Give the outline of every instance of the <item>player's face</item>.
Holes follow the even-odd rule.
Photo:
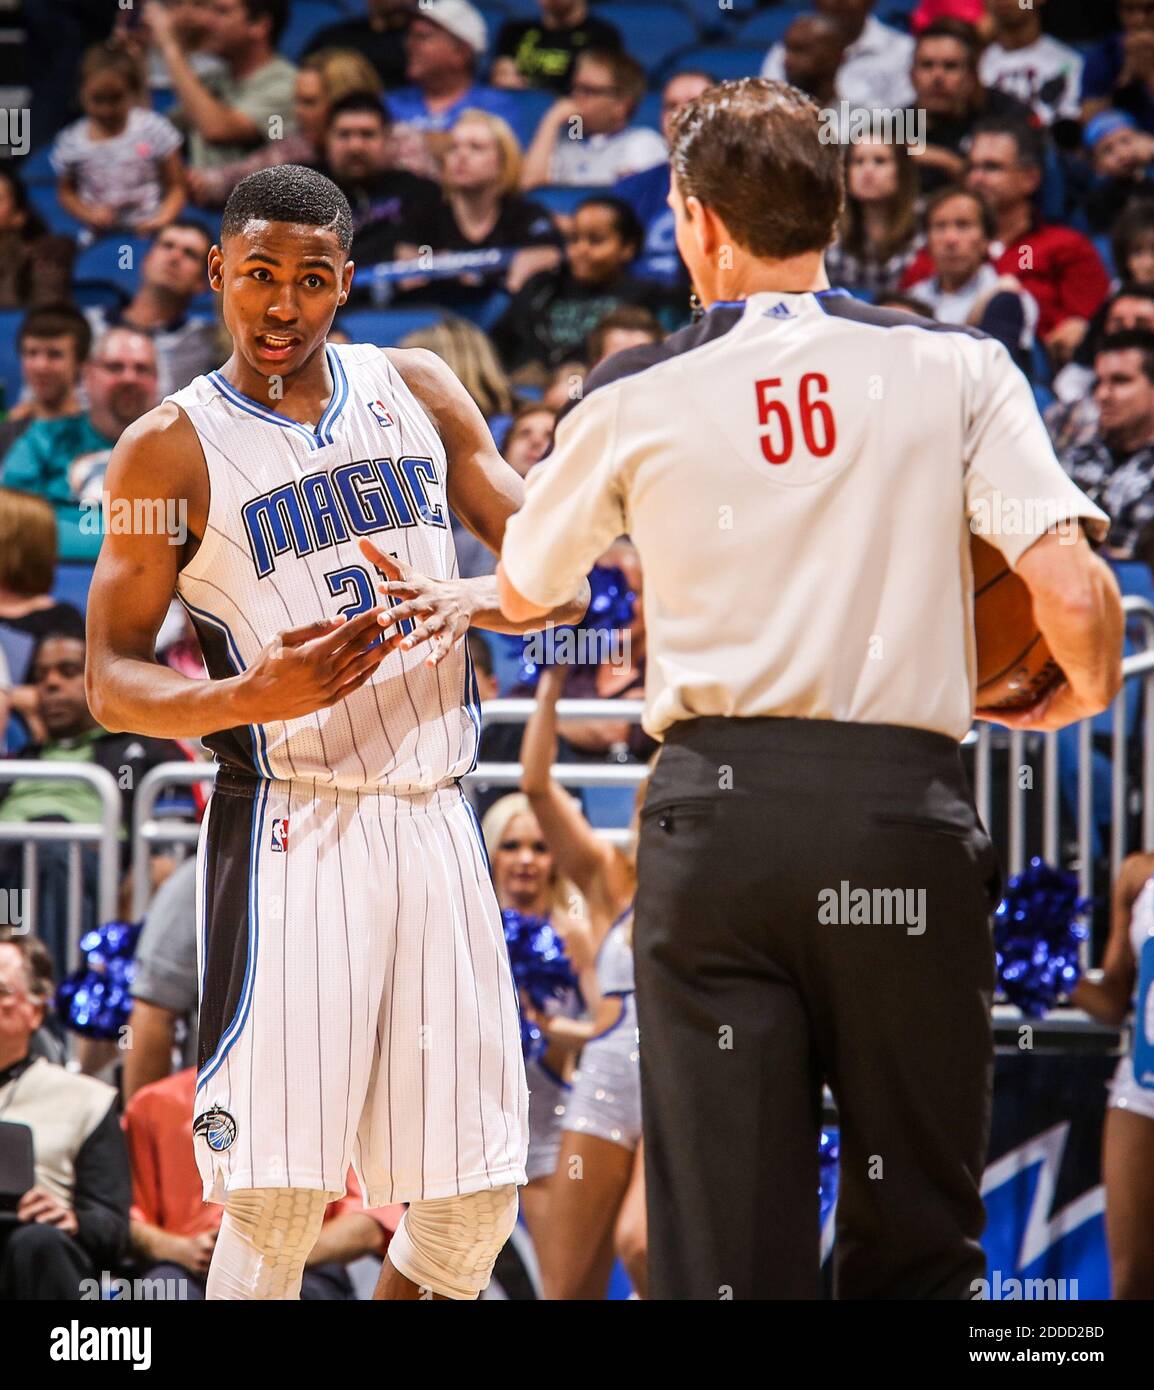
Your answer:
[[[85,644],[77,639],[48,639],[40,645],[30,676],[36,691],[38,713],[48,732],[54,737],[73,736],[92,726],[84,685]]]
[[[511,817],[498,846],[494,864],[494,883],[496,896],[503,907],[510,906],[525,910],[538,903],[549,887],[553,872],[553,859],[536,818],[528,814]]]
[[[335,234],[327,229],[297,224],[251,220],[243,231],[225,239],[223,247],[214,247],[209,262],[210,284],[222,293],[224,321],[233,338],[235,350],[256,373],[271,378],[293,376],[322,347],[337,308],[346,302],[354,268],[341,249]]]

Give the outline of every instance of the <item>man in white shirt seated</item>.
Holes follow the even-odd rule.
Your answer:
[[[1083,60],[1076,50],[1044,33],[1040,11],[1046,0],[1032,0],[1031,6],[1023,7],[1018,0],[985,0],[986,9],[994,25],[994,38],[983,54],[979,70],[982,83],[1008,93],[1030,106],[1036,118],[1048,126],[1059,120],[1079,120]]]
[[[837,78],[838,93],[854,107],[898,108],[914,104],[910,79],[914,42],[909,35],[885,25],[872,14],[876,0],[813,0],[814,10],[841,23],[847,34],[848,42]],[[779,41],[769,50],[761,71],[763,77],[785,81],[785,43]]]
[[[645,73],[639,63],[625,53],[602,50],[585,50],[577,57],[570,95],[559,99],[543,117],[527,153],[522,174],[523,190],[547,184],[605,187],[625,177],[654,167],[666,161],[666,143],[655,130],[629,125],[645,91]]]
[[[931,307],[936,321],[976,327],[1001,341],[1028,375],[1038,315],[1037,304],[1014,277],[1000,274],[987,257],[996,230],[992,213],[977,195],[962,187],[947,187],[930,198],[925,215],[926,245],[935,273],[909,286],[908,293]]]

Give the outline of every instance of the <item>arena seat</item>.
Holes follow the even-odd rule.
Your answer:
[[[314,34],[320,30],[347,17],[345,10],[338,4],[328,3],[324,0],[294,0],[290,8],[288,23],[277,45],[278,53],[295,63],[302,57]]]
[[[50,159],[51,144],[45,144],[25,156],[19,166],[19,173],[26,185],[39,184],[56,184],[56,176],[51,166]]]
[[[55,183],[36,182],[28,187],[29,201],[44,220],[50,230],[55,233],[76,238],[82,235],[89,235],[83,225],[60,207],[56,194]]]
[[[86,612],[88,594],[94,566],[92,564],[73,561],[60,561],[57,565],[54,585],[52,591],[54,597],[60,601],[70,603],[82,613]]]
[[[612,188],[574,186],[570,185],[543,185],[529,191],[526,196],[546,207],[555,214],[563,216],[571,215],[577,206],[588,197],[612,193]]]
[[[507,292],[498,290],[485,299],[476,302],[453,306],[452,312],[485,331],[490,331],[507,307],[511,298]]]
[[[618,27],[624,49],[642,65],[651,78],[680,47],[691,45],[699,39],[700,27],[686,11],[670,4],[610,3],[598,7],[598,17]]]
[[[660,76],[662,81],[672,73],[685,68],[698,68],[713,75],[718,81],[759,75],[767,50],[767,46],[727,45],[697,45],[677,51],[667,63]]]
[[[549,91],[528,89],[503,91],[502,96],[508,99],[512,107],[509,123],[523,148],[527,148],[533,137],[542,118],[556,100],[556,94]]]
[[[383,346],[395,346],[408,334],[433,326],[444,317],[444,311],[437,308],[414,308],[408,309],[360,309],[340,314],[335,326],[347,333],[354,343],[365,342]]]
[[[141,262],[151,243],[151,239],[136,237],[130,234],[113,233],[102,238],[93,245],[81,252],[76,261],[73,273],[76,280],[105,282],[122,289],[133,290],[137,284]],[[121,261],[127,248],[128,256]]]
[[[4,384],[6,408],[10,409],[19,397],[21,378],[19,354],[16,339],[18,328],[24,316],[24,310],[0,310],[0,380]]]
[[[798,15],[813,8],[800,0],[787,0],[771,8],[756,12],[741,24],[737,34],[737,41],[743,45],[763,44],[766,49],[782,39],[789,26]]]

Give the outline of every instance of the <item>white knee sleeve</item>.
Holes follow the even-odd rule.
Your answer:
[[[388,1258],[400,1273],[420,1287],[454,1300],[475,1300],[488,1285],[496,1258],[512,1231],[517,1218],[518,1196],[514,1184],[455,1197],[411,1203],[389,1245]]]
[[[206,1298],[210,1300],[299,1300],[305,1262],[317,1240],[330,1194],[313,1190],[269,1188],[229,1192],[207,1279]]]

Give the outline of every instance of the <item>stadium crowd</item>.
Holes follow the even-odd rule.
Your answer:
[[[245,173],[288,162],[316,166],[347,194],[355,219],[355,292],[334,326],[333,340],[431,348],[455,370],[519,474],[547,467],[553,429],[593,366],[618,350],[661,339],[691,319],[692,291],[674,243],[665,137],[674,114],[716,80],[758,74],[788,81],[812,95],[845,149],[847,204],[827,265],[832,285],[868,301],[989,333],[1004,343],[1030,381],[1064,467],[1113,521],[1104,549],[1127,593],[1154,594],[1154,0],[919,0],[793,0],[764,4],[660,0],[646,6],[589,0],[145,0],[132,8],[38,0],[36,25],[53,27],[53,59],[33,81],[33,148],[0,164],[0,388],[0,751],[5,757],[104,766],[117,777],[127,827],[138,780],[155,764],[204,756],[198,748],[103,731],[89,712],[83,684],[86,585],[106,527],[104,469],[120,435],[167,394],[223,364],[231,349],[204,272],[225,198]],[[40,843],[35,937],[9,925],[0,941],[0,1117],[32,1128],[35,1180],[0,1229],[0,1298],[78,1298],[80,1282],[110,1270],[179,1280],[183,1298],[201,1294],[221,1209],[202,1203],[191,1148],[196,1006],[195,877],[179,849],[157,845],[149,872],[154,892],[137,949],[128,1049],[88,1039],[74,1045],[83,1070],[62,1068],[66,1038],[52,989],[80,964],[67,903],[72,871],[63,844]],[[644,1222],[630,1132],[595,1249],[583,1250],[580,1216],[548,1206],[567,1090],[584,1041],[608,1025],[587,979],[599,942],[629,896],[631,861],[588,863],[586,833],[631,822],[633,789],[587,788],[579,799],[583,830],[550,800],[547,749],[561,762],[644,764],[656,747],[627,722],[550,720],[557,697],[639,697],[646,676],[640,566],[624,538],[598,564],[628,638],[623,652],[542,677],[515,641],[469,635],[483,699],[538,692],[542,716],[521,796],[477,785],[501,906],[561,921],[583,986],[564,1026],[540,1019],[550,1042],[536,1084],[552,1086],[554,1118],[536,1123],[525,1212],[552,1297],[604,1296],[614,1252],[643,1289]],[[305,1281],[304,1298],[355,1298],[349,1266],[385,1250],[399,1210],[362,1211],[353,1173],[345,1200],[331,1206]],[[99,798],[89,783],[25,778],[0,783],[0,826],[100,820]],[[161,633],[157,657],[190,674],[205,674],[191,625],[175,608]],[[480,761],[515,762],[522,754],[520,725],[486,728]],[[497,558],[454,519],[462,575],[492,574]],[[80,854],[80,931],[99,925],[95,853]],[[0,892],[28,887],[21,840],[0,838]],[[129,916],[134,889],[128,833],[123,834],[119,911]],[[170,812],[194,822],[204,804],[199,791],[172,800]]]

